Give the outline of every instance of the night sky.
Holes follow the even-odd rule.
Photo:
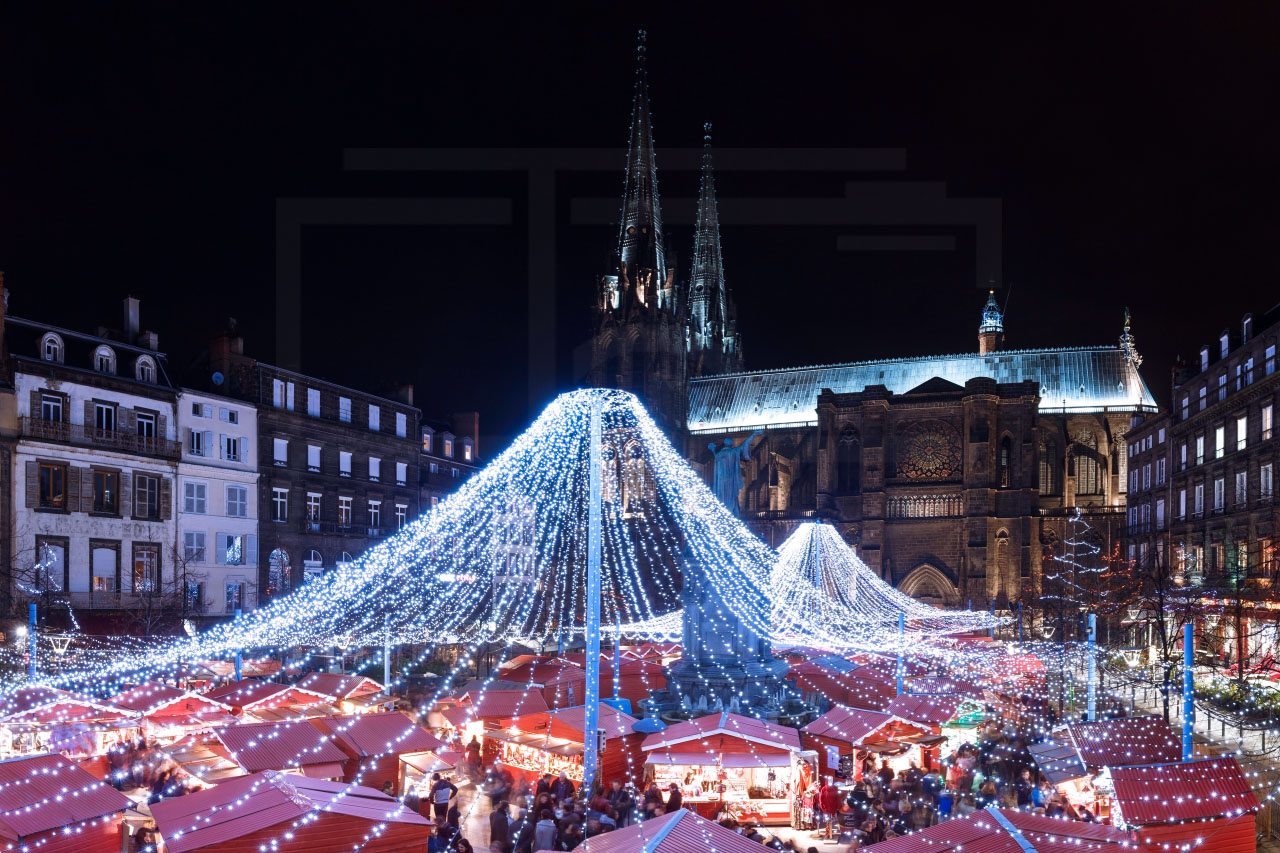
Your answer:
[[[330,380],[376,391],[411,381],[428,416],[480,409],[485,456],[522,427],[550,391],[577,385],[595,277],[606,269],[616,232],[607,225],[574,223],[575,199],[616,199],[621,190],[637,27],[646,27],[661,191],[672,204],[667,235],[685,283],[693,234],[676,212],[696,194],[697,173],[664,165],[663,151],[699,146],[703,121],[714,122],[716,144],[755,166],[719,171],[726,273],[738,305],[749,369],[975,349],[982,280],[998,272],[1009,348],[1114,344],[1128,304],[1151,390],[1166,403],[1171,361],[1276,303],[1280,184],[1280,30],[1275,9],[1241,4],[1030,4],[987,17],[966,4],[906,8],[765,4],[612,5],[476,4],[474,13],[350,6],[334,17],[303,3],[280,8],[76,12],[0,22],[0,268],[6,272],[12,313],[79,329],[120,325],[120,299],[133,293],[179,375],[227,317],[236,317],[251,355],[276,362],[277,209],[298,199],[375,200],[442,198],[509,200],[509,222],[482,225],[333,222],[301,228],[301,368]],[[1003,219],[999,270],[978,270],[975,229],[947,224],[733,223],[734,199],[829,199],[887,181],[893,199],[930,189],[954,199],[1000,199]],[[344,168],[350,150],[361,149],[565,148],[604,151],[618,169],[565,168],[554,176],[556,244],[540,253],[550,293],[529,293],[528,174],[515,168],[365,171]],[[755,149],[889,149],[904,152],[905,169],[797,169],[751,157]],[[552,305],[554,321],[533,342],[554,353],[556,374],[531,396],[528,371],[530,298]],[[848,241],[879,248],[903,235],[945,247],[939,251],[848,251]]]

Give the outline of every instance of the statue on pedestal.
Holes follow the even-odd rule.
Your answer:
[[[740,445],[735,446],[732,437],[725,437],[723,446],[718,446],[714,443],[707,444],[714,456],[714,472],[713,489],[716,496],[736,517],[739,513],[739,497],[743,484],[740,463],[749,459],[752,442],[763,434],[761,430],[757,430]]]

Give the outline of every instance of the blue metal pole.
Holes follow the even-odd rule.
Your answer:
[[[1183,761],[1191,760],[1193,752],[1194,704],[1194,687],[1193,674],[1194,648],[1193,625],[1189,623],[1184,626],[1183,632],[1184,654],[1183,701],[1182,756]]]
[[[32,601],[29,605],[28,648],[29,661],[28,666],[28,677],[32,680],[36,679],[37,669],[37,642],[38,638],[37,629],[37,604]]]
[[[1088,656],[1087,660],[1088,674],[1087,697],[1087,712],[1089,721],[1096,721],[1096,665],[1097,635],[1096,614],[1090,613],[1088,617]]]
[[[242,680],[242,654],[240,649],[236,649],[234,664],[234,673],[236,682]],[[234,612],[234,621],[239,623],[242,613],[241,608],[236,608]]]
[[[897,657],[896,678],[896,695],[902,695],[904,688],[904,655],[905,633],[905,613],[900,611],[898,617],[899,640]]]
[[[620,645],[621,641],[620,620],[620,615],[615,612],[615,633],[613,654],[614,660],[614,691],[613,698],[617,701],[620,697],[620,674],[621,660]]]
[[[587,542],[588,554],[586,615],[585,623],[586,665],[583,782],[589,798],[594,790],[598,761],[600,645],[600,617],[602,544],[601,531],[602,520],[601,447],[602,436],[600,398],[594,394],[592,402],[589,437],[589,494]]]

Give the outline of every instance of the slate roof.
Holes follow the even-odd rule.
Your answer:
[[[938,378],[960,385],[975,377],[988,377],[1000,383],[1035,381],[1041,397],[1041,411],[1102,411],[1154,411],[1157,405],[1142,377],[1117,346],[1007,351],[989,353],[915,357],[711,376],[689,380],[688,430],[711,433],[770,427],[816,425],[816,401],[823,388],[839,393],[861,392],[869,385],[883,385],[894,394],[903,394]]]

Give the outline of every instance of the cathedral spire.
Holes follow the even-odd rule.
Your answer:
[[[735,371],[740,366],[736,330],[736,319],[725,282],[711,145],[711,123],[704,125],[704,142],[691,274],[688,296],[690,331],[690,352],[694,357],[695,373]]]
[[[665,276],[666,264],[655,158],[646,66],[646,31],[640,30],[638,35],[636,80],[634,90],[618,251],[619,260],[632,272],[648,269],[656,271],[660,277]]]
[[[994,294],[994,289],[990,289],[987,301],[982,309],[982,318],[979,330],[979,354],[986,354],[998,350],[1000,338],[1003,333],[1003,315]]]
[[[1125,307],[1124,322],[1122,334],[1119,339],[1119,345],[1126,362],[1132,365],[1135,369],[1141,366],[1142,358],[1136,347],[1135,339],[1131,331],[1131,319],[1128,307]]]

